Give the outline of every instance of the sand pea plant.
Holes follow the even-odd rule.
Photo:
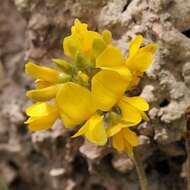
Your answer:
[[[52,127],[52,126],[57,119],[61,119],[65,128],[79,127],[79,129],[73,137],[83,136],[96,145],[103,146],[107,144],[109,139],[113,147],[120,152],[125,151],[129,156],[133,156],[133,148],[138,145],[138,136],[132,129],[136,126],[143,120],[149,120],[145,112],[149,109],[149,105],[142,97],[138,96],[130,97],[129,92],[135,88],[143,74],[148,68],[152,62],[157,46],[154,42],[142,47],[141,46],[143,39],[142,35],[137,35],[130,44],[127,57],[122,54],[121,50],[112,43],[112,35],[110,31],[106,30],[101,33],[89,30],[87,24],[83,23],[76,19],[71,29],[71,34],[63,39],[63,44],[64,54],[68,57],[68,61],[61,59],[53,59],[52,62],[57,66],[57,70],[35,64],[30,62],[25,65],[25,70],[27,74],[36,79],[35,82],[36,89],[27,91],[26,95],[33,100],[34,104],[26,109],[26,113],[29,117],[26,123],[31,131],[46,130]]]
[[[112,43],[112,36],[110,31],[103,31],[101,34],[87,29],[87,24],[83,23],[76,19],[71,29],[71,35],[67,37],[63,40],[64,54],[70,58],[70,62],[60,59],[53,59],[53,62],[58,66],[58,70],[54,70],[50,68],[36,65],[30,62],[25,65],[26,73],[35,78],[36,89],[27,91],[26,95],[36,103],[26,109],[26,113],[30,118],[25,122],[31,131],[45,130],[50,128],[59,117],[62,120],[64,127],[69,128],[82,126],[73,137],[84,135],[89,141],[98,145],[105,145],[110,137],[113,147],[119,151],[125,151],[131,156],[133,147],[138,145],[138,140],[137,135],[129,128],[135,126],[143,120],[149,120],[145,113],[149,108],[148,103],[140,96],[130,97],[126,94],[137,85],[144,71],[148,68],[152,61],[157,45],[152,43],[140,49],[143,38],[139,34],[130,44],[127,57],[123,56],[119,48],[115,47]]]

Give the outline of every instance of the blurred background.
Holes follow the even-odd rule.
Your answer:
[[[70,28],[74,19],[78,18],[82,21],[88,23],[90,29],[100,32],[104,29],[109,29],[113,35],[114,42],[125,54],[130,40],[138,34],[144,35],[144,44],[154,41],[160,45],[153,64],[146,74],[137,88],[133,93],[142,96],[150,103],[151,107],[149,114],[151,121],[142,123],[138,127],[139,138],[141,143],[139,150],[145,165],[147,174],[150,184],[150,190],[186,190],[186,155],[184,137],[186,122],[184,116],[185,110],[190,104],[190,0],[88,0],[1,0],[0,11],[0,190],[39,190],[43,189],[50,190],[139,190],[138,181],[132,160],[124,154],[119,154],[110,148],[101,148],[89,143],[82,138],[72,139],[68,138],[72,132],[64,129],[61,123],[57,122],[51,130],[31,134],[23,123],[26,118],[23,110],[31,103],[25,96],[25,91],[32,87],[32,80],[24,74],[24,64],[29,60],[42,65],[50,65],[52,58],[63,57],[62,42],[63,38],[70,33]]]

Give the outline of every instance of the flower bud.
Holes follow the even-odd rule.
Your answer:
[[[108,121],[110,125],[111,123],[112,125],[117,123],[121,121],[122,118],[121,115],[113,111],[109,113]]]
[[[94,68],[95,66],[94,62],[89,59],[89,58],[85,56],[81,53],[78,51],[76,54],[75,60],[77,68],[82,71],[86,71],[89,72],[90,68]]]
[[[81,85],[88,86],[89,85],[88,80],[89,82],[89,76],[83,72],[81,71],[80,70],[77,74],[77,77],[76,78]]]
[[[96,57],[101,54],[106,47],[106,44],[103,39],[98,38],[94,40],[93,43],[92,48],[94,56]]]
[[[102,35],[104,40],[107,44],[110,43],[111,43],[112,39],[112,33],[110,31],[106,30],[105,29],[102,33]]]
[[[66,55],[70,57],[74,58],[77,51],[77,48],[76,43],[71,37],[68,37],[64,38],[63,44],[64,50],[65,55]]]
[[[64,83],[70,81],[72,77],[71,76],[71,75],[65,73],[61,73],[59,76],[59,83]]]
[[[52,59],[53,63],[63,71],[63,72],[71,74],[70,73],[72,72],[72,68],[73,68],[72,64],[71,64],[66,61],[62,59]]]

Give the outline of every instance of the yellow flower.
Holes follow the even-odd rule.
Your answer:
[[[60,115],[64,124],[66,128],[74,127],[83,123],[86,122],[81,128],[74,136],[85,135],[90,142],[93,142],[99,145],[106,142],[108,138],[105,138],[105,128],[103,124],[103,116],[97,115],[95,110],[99,109],[103,111],[110,111],[114,105],[118,103],[121,108],[124,121],[125,120],[132,125],[136,125],[142,120],[144,111],[148,110],[148,105],[143,98],[139,97],[134,97],[132,98],[123,96],[127,85],[125,80],[117,73],[113,71],[101,71],[96,74],[92,80],[92,88],[91,92],[86,88],[72,82],[69,82],[62,85],[57,94],[56,100]],[[99,135],[100,139],[98,140],[96,136],[96,130]],[[94,134],[95,136],[91,135]]]
[[[103,111],[109,111],[120,99],[123,95],[128,85],[128,84],[118,73],[113,71],[104,70],[99,72],[92,78],[91,88],[93,99],[97,108]]]
[[[129,97],[123,96],[118,104],[119,108],[120,107],[124,120],[137,124],[141,122],[143,120],[141,119],[148,120],[148,118],[144,111],[147,111],[149,108],[149,106],[147,102],[141,97],[135,96],[137,97]]]
[[[91,54],[92,46],[94,39],[101,38],[102,38],[100,34],[96,32],[92,31],[89,31],[87,28],[87,24],[83,23],[81,23],[77,18],[74,23],[74,26],[72,26],[71,31],[71,35],[65,38],[64,39],[63,43],[64,51],[65,55],[70,56],[68,57],[74,58],[78,49],[80,52],[85,54],[86,56],[90,56]]]
[[[126,66],[129,68],[133,75],[132,75],[133,77],[131,81],[130,88],[131,88],[137,85],[139,81],[139,79],[148,68],[152,62],[156,51],[157,49],[157,44],[153,43],[151,43],[147,45],[144,47],[140,48],[143,38],[141,35],[138,35],[130,44],[128,56],[126,62]]]
[[[132,131],[128,128],[125,128],[123,129],[119,132],[115,134],[112,138],[112,145],[116,150],[120,152],[122,151],[126,151],[129,156],[133,156],[133,147],[138,146],[139,142],[138,141],[138,136]]]
[[[29,62],[25,66],[25,72],[31,76],[38,79],[35,82],[37,89],[27,91],[26,95],[35,101],[47,101],[53,98],[55,98],[60,83],[68,81],[72,78],[68,75],[64,75],[64,73],[62,73],[53,69],[46,67],[37,65]]]
[[[67,82],[61,86],[57,93],[56,100],[57,105],[60,112],[61,117],[65,127],[68,128],[81,124],[86,120],[93,114],[95,113],[96,109],[94,104],[93,103],[92,97],[90,92],[88,89],[77,84],[72,82]]]
[[[36,79],[35,82],[35,87],[38,89],[40,89],[48,87],[52,85],[53,84],[49,82],[41,79]]]
[[[59,79],[60,79],[60,75],[61,73],[53,69],[47,67],[41,66],[39,66],[30,62],[25,65],[25,72],[32,77],[46,81],[52,84],[58,83]]]
[[[142,48],[140,48],[143,38],[140,34],[131,42],[129,49],[129,53],[126,61],[119,49],[110,44],[104,50],[97,58],[96,63],[96,67],[99,68],[106,70],[110,70],[118,72],[121,76],[128,80],[131,79],[129,87],[128,86],[129,89],[133,87],[138,84],[139,80],[140,80],[139,77],[141,77],[145,71],[150,65],[152,62],[155,52],[157,48],[157,45],[153,43],[149,44],[146,46]]]
[[[106,132],[104,125],[103,116],[97,115],[99,114],[94,114],[78,131],[73,137],[77,137],[81,135],[84,135],[89,141],[98,145],[105,145],[107,141],[107,137]]]
[[[26,110],[26,114],[30,117],[25,123],[29,125],[29,128],[33,131],[48,129],[53,125],[57,118],[60,118],[66,128],[70,128],[79,126],[80,128],[73,137],[77,137],[81,135],[85,136],[89,141],[98,145],[106,145],[108,138],[111,138],[113,147],[119,151],[126,151],[129,155],[133,155],[133,147],[138,145],[138,137],[129,127],[137,125],[143,120],[149,120],[145,113],[149,108],[148,103],[141,97],[128,97],[124,94],[139,83],[140,78],[152,62],[157,46],[153,43],[141,48],[141,44],[143,39],[140,34],[131,42],[127,59],[123,56],[121,50],[113,45],[111,32],[107,31],[100,33],[88,30],[88,25],[76,19],[71,29],[71,35],[65,38],[63,42],[65,55],[72,59],[72,64],[62,59],[53,59],[53,63],[57,64],[59,71],[52,69],[36,65],[32,63],[27,63],[25,69],[27,74],[36,79],[35,83],[36,89],[27,91],[27,96],[37,102]]]
[[[68,82],[68,83],[63,84],[61,88],[59,90],[56,97],[56,102],[59,110],[60,116],[63,122],[65,127],[68,128],[74,127],[83,123],[86,122],[74,136],[75,137],[79,136],[80,135],[85,135],[89,141],[94,143],[98,145],[102,145],[106,143],[107,142],[107,138],[104,126],[103,117],[103,116],[98,115],[96,112],[96,107],[93,101],[91,93],[88,89],[72,82]]]
[[[118,105],[121,110],[123,118],[126,122],[130,122],[131,123],[136,124],[140,123],[142,119],[143,119],[147,120],[148,118],[144,112],[148,110],[149,106],[147,102],[141,97],[128,97],[124,96],[124,94],[127,88],[128,84],[124,78],[116,72],[103,70],[103,71],[98,72],[92,79],[91,90],[93,98],[94,104],[96,105],[97,109],[99,109],[103,111],[109,111],[111,110],[113,106]]]
[[[137,146],[139,144],[138,139],[138,137],[135,132],[131,131],[128,125],[122,124],[123,123],[118,123],[114,125],[109,127],[108,128],[106,132],[108,137],[111,137],[112,139],[112,145],[116,150],[120,152],[124,151],[127,152],[128,155],[131,156],[133,155],[133,147]]]
[[[128,68],[125,63],[125,59],[122,54],[119,48],[113,47],[112,45],[108,45],[105,49],[97,58],[96,63],[96,67],[105,70],[109,70],[114,71],[121,75],[124,79],[128,81],[132,78],[130,70]]]
[[[58,117],[58,111],[56,106],[46,103],[37,103],[31,106],[26,109],[26,113],[29,117],[29,119],[24,123],[27,124],[28,124],[29,129],[32,131],[46,130],[52,127],[52,126]]]
[[[59,85],[51,85],[51,86],[43,88],[32,90],[27,91],[26,96],[34,100],[35,101],[39,101],[39,102],[43,101],[47,101],[51,99],[55,98],[56,95],[59,88]]]

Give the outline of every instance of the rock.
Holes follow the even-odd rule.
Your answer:
[[[114,159],[112,161],[113,167],[118,171],[122,173],[127,173],[134,169],[134,165],[133,161],[124,154],[122,155],[115,155]]]
[[[106,150],[107,149],[103,147],[99,147],[91,143],[89,143],[86,139],[84,143],[80,148],[81,149],[79,149],[82,154],[86,156],[89,160],[95,160],[100,159],[105,156],[107,152]]]
[[[55,177],[65,174],[65,169],[63,168],[54,168],[50,170],[49,173],[52,177]]]
[[[2,162],[0,165],[1,170],[0,175],[1,173],[1,180],[4,180],[4,182],[7,186],[8,185],[13,182],[17,175],[17,174],[14,168],[13,168],[5,162]]]

